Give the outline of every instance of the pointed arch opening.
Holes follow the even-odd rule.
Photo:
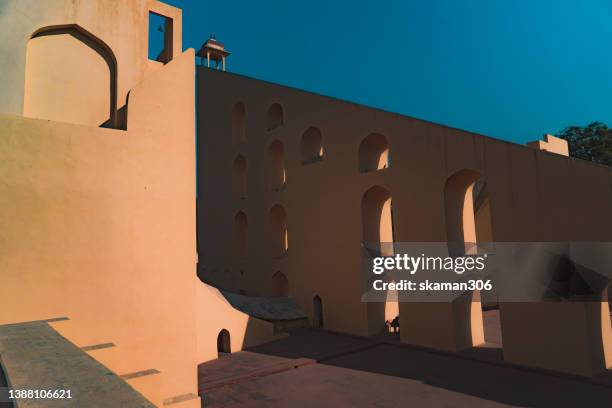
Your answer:
[[[278,271],[273,274],[271,281],[271,292],[273,297],[287,297],[289,293],[289,282],[285,274],[279,271]]]
[[[284,112],[282,106],[278,103],[273,103],[269,108],[267,112],[267,130],[269,131],[278,128],[284,124]]]
[[[363,173],[385,169],[390,167],[389,145],[387,139],[384,135],[376,133],[372,133],[362,140],[359,147],[359,171]]]
[[[245,213],[240,211],[234,216],[234,247],[235,255],[240,258],[247,258],[248,240],[248,219]]]
[[[233,194],[235,198],[241,199],[245,199],[247,196],[247,162],[246,158],[242,155],[238,155],[234,160],[232,169],[233,187]]]
[[[24,89],[24,116],[94,126],[118,128],[117,117],[117,65],[116,58],[110,47],[101,40],[78,25],[70,24],[45,27],[34,32],[27,44]]]
[[[322,134],[319,128],[315,127],[309,127],[302,136],[301,141],[301,152],[302,164],[305,165],[317,162],[323,160],[324,152],[322,141]]]
[[[275,204],[270,210],[269,217],[269,236],[271,248],[271,254],[273,258],[281,258],[287,256],[288,246],[287,215],[284,207],[279,204]]]
[[[232,134],[232,140],[234,144],[238,144],[246,142],[246,110],[245,105],[242,101],[238,101],[234,106],[232,110],[231,124]]]
[[[284,189],[286,182],[285,155],[284,146],[282,142],[278,140],[274,140],[270,145],[268,150],[270,178],[270,187],[272,191],[281,191]]]

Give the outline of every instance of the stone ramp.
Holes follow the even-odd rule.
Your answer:
[[[247,314],[252,317],[275,323],[276,328],[282,330],[305,326],[308,322],[308,317],[293,300],[285,297],[259,297],[242,295],[224,291],[220,291],[230,304],[235,308]]]
[[[4,325],[0,326],[0,357],[8,385],[14,389],[61,390],[70,390],[72,399],[23,399],[18,401],[19,408],[60,407],[133,407],[154,408],[151,403],[115,374],[59,334],[45,320],[25,323]]]

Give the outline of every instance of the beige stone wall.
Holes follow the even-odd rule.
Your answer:
[[[80,347],[112,342],[116,346],[89,353],[118,375],[153,369],[160,373],[127,381],[158,406],[166,399],[191,393],[195,397],[183,405],[199,406],[197,395],[197,291],[195,234],[194,51],[181,52],[180,10],[150,0],[20,1],[2,2],[0,47],[3,51],[0,61],[2,97],[0,101],[0,291],[0,324],[61,317],[70,319],[51,323],[60,333]],[[165,65],[147,61],[148,10],[174,17],[174,59]],[[97,127],[109,118],[112,97],[120,109],[130,94],[125,131]],[[117,84],[114,91],[109,87],[111,68],[96,46],[115,59]],[[77,33],[55,32],[51,35],[30,37],[53,27],[65,27]]]
[[[71,320],[53,324],[61,333],[79,347],[111,342],[117,347],[91,354],[119,375],[150,369],[161,371],[149,379],[139,379],[132,384],[156,404],[169,397],[196,392],[196,257],[195,238],[193,114],[193,51],[188,51],[131,91],[128,132],[3,115],[0,119],[0,180],[0,224],[1,234],[0,259],[2,272],[0,324],[65,316]]]
[[[3,96],[0,100],[0,112],[8,114],[19,115],[30,113],[26,94],[26,76],[29,72],[26,63],[28,56],[28,43],[35,34],[48,28],[76,25],[84,29],[111,50],[117,64],[117,108],[125,105],[128,92],[144,79],[148,66],[148,12],[153,11],[173,18],[173,54],[178,57],[182,51],[182,14],[180,10],[154,0],[131,0],[127,1],[105,0],[46,0],[42,2],[38,0],[8,0],[0,5],[0,24],[2,31],[0,38],[0,49],[4,50],[0,58],[0,87],[3,91]],[[86,50],[81,50],[76,53],[71,53],[62,61],[69,70],[71,65],[84,66],[88,62],[82,58]],[[54,57],[51,53],[38,56],[52,62]],[[82,111],[87,111],[87,106],[81,106]]]
[[[21,1],[2,2],[0,49],[9,50],[1,55],[0,142],[0,324],[64,317],[69,319],[50,323],[61,334],[80,347],[111,343],[115,346],[87,351],[119,376],[154,369],[157,373],[126,380],[158,407],[178,396],[183,401],[171,406],[198,407],[197,364],[217,357],[217,334],[223,327],[231,332],[233,352],[275,338],[271,324],[251,318],[231,307],[217,290],[201,283],[196,276],[196,224],[194,50],[181,51],[181,11],[153,0]],[[148,11],[172,18],[171,61],[165,63],[147,60]],[[101,124],[125,130],[101,128]]]
[[[530,142],[526,145],[541,150],[549,151],[549,152],[565,156],[569,156],[569,150],[568,141],[555,137],[548,134],[543,137],[546,140],[540,141],[541,140]]]
[[[290,294],[312,318],[314,295],[322,296],[326,329],[369,335],[366,306],[360,302],[361,286],[362,197],[373,185],[381,186],[392,194],[396,241],[447,241],[444,189],[449,177],[464,169],[472,170],[487,179],[490,200],[484,211],[491,214],[491,239],[499,241],[609,241],[612,235],[610,168],[423,121],[227,73],[198,68],[199,176],[199,275],[205,279],[228,289],[256,295],[269,295],[272,275],[279,270],[288,277]],[[387,137],[391,159],[391,168],[361,173],[359,169],[359,144],[373,132]],[[271,259],[267,234],[269,209],[276,204],[283,205],[287,213],[289,247],[287,256],[281,259]],[[283,142],[287,185],[280,191],[270,190],[268,147],[275,139]],[[322,132],[324,159],[303,166],[300,139],[310,126],[318,127]],[[231,253],[234,217],[239,210],[248,216],[248,257],[236,259]],[[240,154],[248,160],[246,199],[232,198],[232,160]],[[246,141],[237,144],[231,135],[232,109],[238,101],[243,102],[246,114]],[[278,102],[284,110],[284,124],[268,132],[266,123],[267,109]]]
[[[225,329],[229,332],[232,353],[276,339],[286,336],[286,334],[274,334],[273,324],[259,319],[253,318],[233,307],[225,298],[217,288],[204,284],[199,284],[197,288],[197,301],[198,341],[197,348],[198,362],[204,362],[218,358],[217,339],[220,332]]]

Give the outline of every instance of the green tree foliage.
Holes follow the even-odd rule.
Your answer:
[[[601,122],[594,122],[585,127],[571,126],[566,128],[555,136],[567,140],[571,156],[596,163],[605,165],[612,166],[612,129],[608,128],[607,125]]]

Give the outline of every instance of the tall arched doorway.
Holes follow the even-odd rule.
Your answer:
[[[316,294],[313,299],[313,328],[323,328],[324,326],[323,309],[323,305],[321,297]]]
[[[479,246],[483,238],[488,241],[492,241],[490,213],[490,205],[487,182],[477,170],[465,169],[452,174],[446,181],[444,193],[447,237],[449,256],[475,255],[484,251]],[[501,348],[501,330],[499,310],[495,308],[497,304],[494,295],[484,294],[490,298],[482,299],[483,294],[477,290],[472,293],[465,295],[464,299],[459,301],[456,307],[461,308],[460,314],[469,322],[469,327],[466,327],[466,334],[474,346],[484,343],[486,337],[489,342],[499,343]],[[482,308],[486,305],[491,305],[491,311],[487,311],[484,317]],[[484,325],[484,319],[488,321]]]
[[[362,198],[362,217],[363,241],[372,249],[376,251],[382,256],[393,255],[393,247],[394,237],[391,193],[386,188],[379,186],[374,186],[365,192]]]
[[[484,240],[492,240],[490,214],[490,207],[487,183],[478,171],[465,169],[458,172],[449,177],[445,185],[445,204],[447,239],[451,255],[461,256],[467,254],[474,254],[478,252],[477,243]]]
[[[272,277],[271,282],[271,290],[272,296],[277,297],[287,297],[289,292],[289,283],[286,275],[279,271],[276,271]]]
[[[362,223],[364,244],[372,256],[392,256],[394,252],[394,232],[392,208],[392,195],[386,188],[379,186],[373,186],[362,196]],[[368,331],[370,335],[378,334],[386,329],[385,322],[393,320],[399,313],[399,306],[394,293],[388,292],[386,302],[371,302],[367,304],[368,324]]]
[[[217,339],[217,350],[219,354],[224,353],[231,353],[231,345],[230,334],[228,330],[224,329],[222,329],[219,333]]]

